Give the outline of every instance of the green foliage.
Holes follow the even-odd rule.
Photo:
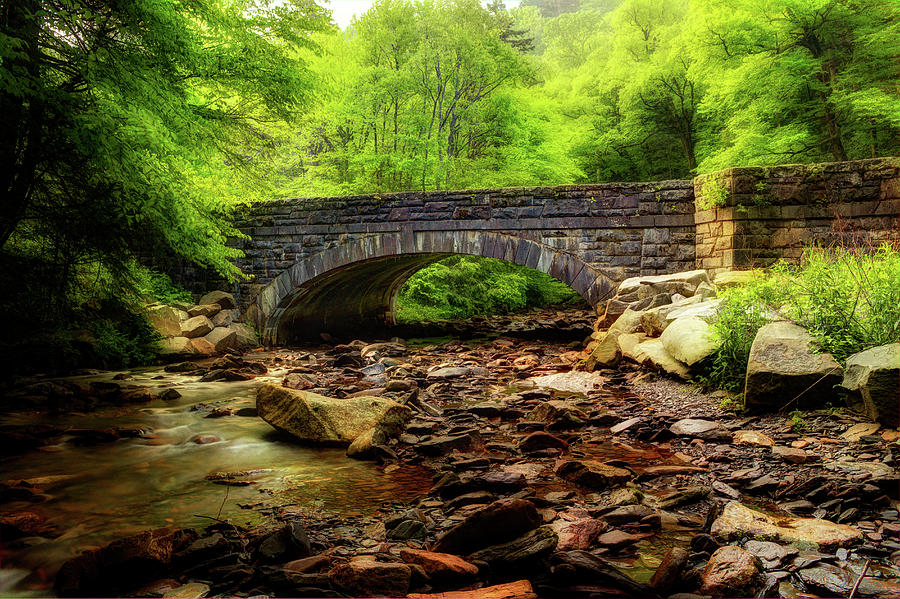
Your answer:
[[[872,347],[900,341],[900,252],[893,245],[883,244],[871,252],[842,248],[809,248],[804,252],[801,267],[793,267],[785,263],[778,263],[763,277],[745,285],[723,290],[719,319],[714,326],[714,332],[722,342],[720,349],[707,361],[702,380],[711,386],[737,391],[742,387],[751,344],[759,328],[769,321],[768,315],[776,313],[795,322],[809,330],[821,350],[832,354],[841,363],[851,355]]]
[[[141,296],[150,300],[167,304],[178,301],[191,303],[193,299],[190,292],[174,284],[168,275],[135,265],[135,279],[137,293]]]
[[[809,423],[805,420],[803,412],[799,410],[793,410],[789,415],[791,419],[793,433],[801,433],[805,431],[808,427]]]
[[[149,363],[157,354],[154,346],[159,336],[148,322],[136,313],[125,312],[120,320],[105,319],[101,318],[93,322],[90,329],[95,340],[94,344],[94,350],[101,363],[108,367],[135,366]]]
[[[410,277],[401,289],[397,301],[399,321],[409,322],[466,317],[479,314],[501,314],[529,307],[578,301],[575,292],[557,280],[541,272],[497,259],[465,256],[452,256],[425,268]]]
[[[728,190],[719,179],[712,177],[708,177],[702,185],[700,194],[696,201],[696,205],[699,210],[706,210],[712,208],[725,206],[727,202],[729,194]]]

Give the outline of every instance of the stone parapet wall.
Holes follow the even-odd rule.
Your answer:
[[[804,246],[812,244],[876,245],[880,242],[897,239],[900,210],[900,158],[880,158],[838,163],[733,168],[697,177],[694,181],[697,210],[694,216],[696,228],[696,266],[712,271],[766,267],[779,259],[798,260]]]
[[[625,183],[483,190],[412,192],[360,195],[337,198],[284,199],[255,204],[238,220],[238,227],[252,239],[238,242],[246,257],[236,262],[253,280],[242,284],[241,303],[250,302],[258,291],[291,265],[343,244],[360,244],[368,238],[397,234],[411,238],[421,232],[439,233],[470,232],[497,233],[534,241],[556,251],[578,257],[616,281],[640,274],[662,274],[694,267],[693,184],[689,181],[666,181],[655,183]]]

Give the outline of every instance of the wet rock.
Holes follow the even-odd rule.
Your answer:
[[[555,592],[548,592],[546,596],[571,596],[567,589],[592,591],[592,596],[622,596],[647,598],[658,596],[652,587],[635,581],[601,558],[587,551],[578,550],[554,553],[551,558],[553,576],[558,582],[555,586]]]
[[[626,483],[633,478],[633,474],[627,470],[592,460],[572,461],[563,461],[556,469],[557,476],[593,490],[600,491]]]
[[[182,397],[181,393],[174,389],[169,388],[163,391],[158,395],[159,399],[166,401],[172,401],[178,399]]]
[[[769,570],[774,569],[781,565],[787,557],[792,557],[798,554],[798,550],[792,547],[786,547],[773,542],[765,541],[752,540],[744,543],[744,549],[758,557],[761,561],[764,568]]]
[[[720,422],[698,419],[693,419],[690,418],[677,421],[668,429],[675,435],[702,439],[709,441],[723,441],[732,439],[732,434],[721,426]]]
[[[823,551],[828,551],[857,544],[863,540],[862,531],[847,525],[834,523],[816,518],[776,518],[751,509],[735,501],[727,503],[721,514],[712,525],[711,533],[715,536],[728,540],[741,538],[745,536],[785,543],[798,543],[817,546]]]
[[[531,563],[547,555],[556,548],[558,541],[558,534],[550,526],[542,526],[528,532],[517,538],[507,542],[490,546],[474,552],[468,558],[472,561],[486,562],[496,569],[509,570],[520,567],[525,563]]]
[[[266,536],[260,544],[257,552],[262,559],[268,562],[306,557],[311,556],[311,546],[304,527],[299,523],[293,522]]]
[[[387,538],[393,540],[397,540],[420,539],[425,537],[427,533],[426,525],[423,521],[409,519],[402,521],[387,532]]]
[[[877,423],[861,422],[854,425],[840,435],[841,438],[849,442],[855,443],[860,441],[864,436],[872,435],[878,431],[880,427]]]
[[[292,572],[301,573],[305,573],[319,570],[330,565],[331,561],[331,557],[324,554],[320,554],[312,556],[296,559],[284,564],[283,569]]]
[[[621,526],[635,523],[640,521],[653,523],[657,528],[660,523],[660,516],[650,507],[643,505],[632,504],[618,507],[602,514],[601,518],[613,526]]]
[[[377,427],[390,437],[399,434],[413,413],[409,408],[383,398],[371,397],[358,397],[342,399],[330,398],[306,391],[288,389],[283,387],[265,383],[257,390],[257,408],[261,418],[277,429],[305,442],[321,444],[339,444],[348,445],[367,430]]]
[[[623,421],[610,427],[610,433],[615,435],[623,432],[635,425],[643,421],[643,418],[639,417],[635,417]]]
[[[190,566],[228,552],[231,546],[221,533],[215,533],[212,535],[196,540],[173,556],[173,561],[181,566]]]
[[[739,430],[734,433],[732,444],[737,445],[766,446],[770,447],[775,445],[775,441],[767,435],[758,431],[748,430]]]
[[[25,511],[7,511],[0,515],[0,538],[6,543],[27,536],[41,536],[50,532],[45,518],[33,512]]]
[[[612,530],[602,534],[597,539],[598,544],[615,551],[634,544],[643,539],[644,535],[635,535],[619,530]]]
[[[591,518],[582,518],[569,522],[559,519],[550,526],[557,532],[559,539],[557,549],[563,551],[589,549],[595,543],[597,539],[609,526],[603,521]]]
[[[217,304],[223,309],[233,309],[237,307],[237,305],[233,295],[223,291],[217,290],[208,293],[201,297],[199,304]]]
[[[624,488],[616,489],[611,492],[609,498],[609,505],[616,506],[636,505],[642,503],[645,495],[640,490],[632,487],[626,487]]]
[[[106,596],[119,590],[132,589],[145,582],[159,577],[169,565],[174,554],[194,539],[192,532],[163,528],[145,532],[113,542],[101,548],[85,552],[63,563],[56,577],[54,587],[59,596]]]
[[[210,592],[210,587],[204,583],[196,582],[190,582],[167,591],[162,595],[163,599],[201,599],[206,597]]]
[[[898,411],[897,390],[900,386],[900,343],[894,343],[869,349],[851,356],[847,359],[845,374],[841,386],[854,396],[860,398],[865,412],[871,418],[877,420],[886,426],[896,427],[898,422]]]
[[[555,429],[567,429],[576,428],[584,426],[589,418],[587,414],[578,408],[564,401],[559,400],[543,401],[531,411],[527,416],[527,420],[547,423],[548,428]]]
[[[484,587],[471,590],[455,591],[440,593],[425,594],[413,593],[408,595],[408,599],[537,599],[537,594],[533,591],[531,583],[527,580],[519,580],[519,581]]]
[[[666,350],[672,357],[688,366],[691,366],[711,356],[721,345],[721,341],[714,333],[708,322],[695,316],[688,316],[675,319],[672,323],[667,326],[660,336],[660,340]]]
[[[826,596],[843,597],[848,597],[859,575],[857,572],[835,566],[831,564],[820,563],[812,567],[800,570],[797,575],[810,591]],[[890,580],[867,576],[862,578],[855,596],[860,597],[866,597],[885,598],[898,596],[898,583],[897,578]]]
[[[373,557],[364,556],[334,567],[329,574],[331,583],[351,596],[360,597],[396,597],[405,596],[409,588],[412,574],[411,568],[407,564],[378,562]]]
[[[690,553],[686,550],[679,547],[673,547],[667,551],[653,575],[650,581],[650,586],[663,594],[667,593],[676,586],[687,563]]]
[[[474,432],[460,435],[442,436],[434,437],[428,440],[420,442],[414,446],[415,451],[424,455],[433,457],[446,455],[454,451],[465,452],[473,451],[480,443],[480,435]]]
[[[749,411],[758,411],[779,409],[799,396],[802,396],[792,404],[799,408],[808,407],[819,408],[835,397],[833,387],[842,381],[842,368],[829,353],[816,353],[811,335],[804,329],[790,322],[778,321],[763,326],[758,332],[751,346],[744,392],[745,405]]]
[[[191,437],[190,441],[199,445],[203,445],[218,442],[222,440],[218,436],[210,434],[199,434]]]
[[[478,510],[438,538],[433,548],[434,552],[465,555],[491,545],[508,541],[538,527],[542,520],[535,506],[527,500],[514,499],[502,499]]]
[[[558,449],[565,451],[568,447],[568,443],[556,436],[542,431],[530,433],[519,442],[519,449],[524,452],[536,451],[546,449]]]
[[[710,487],[702,486],[691,486],[674,492],[656,500],[655,505],[661,509],[669,509],[701,500],[707,498],[711,491]]]
[[[762,581],[758,560],[754,555],[736,546],[724,546],[714,552],[710,558],[702,574],[701,592],[708,595],[719,596],[753,596],[757,588],[761,585]]]
[[[455,555],[444,553],[439,553],[403,547],[400,551],[400,557],[404,562],[421,566],[425,572],[435,583],[462,582],[472,579],[477,576],[479,570],[476,566]]]

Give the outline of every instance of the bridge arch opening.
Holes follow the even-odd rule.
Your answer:
[[[529,239],[498,233],[469,232],[417,232],[413,235],[366,237],[345,242],[301,260],[281,273],[264,288],[254,301],[252,316],[262,331],[262,340],[266,345],[287,344],[317,337],[321,332],[343,337],[356,336],[382,325],[396,324],[396,298],[401,287],[411,275],[425,267],[451,255],[462,254],[497,258],[539,270],[563,282],[593,306],[610,296],[615,286],[608,277],[574,255]]]

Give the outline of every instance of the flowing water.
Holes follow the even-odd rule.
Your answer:
[[[100,409],[88,414],[68,414],[55,417],[13,414],[0,418],[0,425],[50,425],[66,429],[102,428],[143,429],[142,436],[89,446],[79,446],[77,436],[63,436],[61,442],[20,456],[0,459],[3,481],[26,480],[44,492],[40,502],[23,501],[5,504],[4,510],[33,512],[44,517],[60,536],[52,541],[17,542],[16,551],[1,549],[0,591],[13,592],[12,578],[29,575],[14,586],[19,590],[44,586],[62,562],[88,548],[100,546],[122,536],[157,527],[204,527],[215,517],[241,525],[261,524],[269,502],[349,515],[373,513],[384,501],[409,500],[431,486],[431,472],[414,466],[388,467],[348,459],[341,448],[307,448],[284,439],[258,417],[207,418],[208,409],[191,409],[198,404],[237,409],[255,407],[255,389],[261,382],[279,380],[278,372],[248,382],[201,383],[194,377],[166,373],[157,368],[128,371],[126,383],[135,383],[158,391],[173,385],[183,396],[175,401],[156,400],[145,404]],[[251,471],[239,479],[256,482],[245,486],[226,486],[207,480],[207,476],[236,471]],[[111,381],[115,372],[71,379],[86,381]],[[193,438],[210,434],[221,440],[202,444],[194,443]]]

